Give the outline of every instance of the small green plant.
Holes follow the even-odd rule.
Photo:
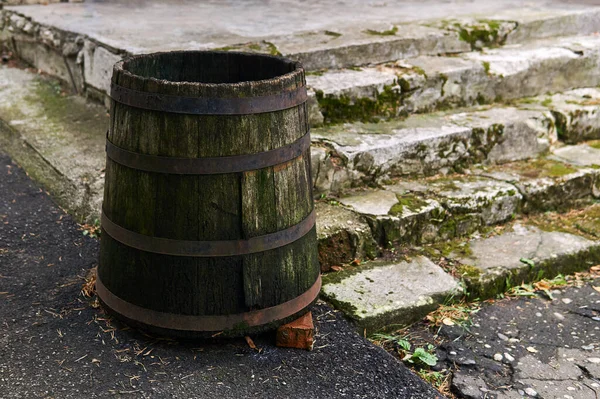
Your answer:
[[[434,354],[429,352],[422,347],[418,347],[407,359],[405,356],[404,360],[410,363],[414,363],[423,365],[430,366],[430,367],[435,366],[438,360],[437,356]]]
[[[411,347],[410,343],[405,336],[399,336],[395,335],[383,334],[379,333],[372,336],[374,342],[378,342],[384,344],[395,344],[400,348],[405,351],[410,351]]]
[[[403,362],[405,362],[420,368],[434,366],[438,360],[437,356],[434,354],[435,346],[428,344],[426,348],[422,347],[417,347],[411,352],[412,347],[406,335],[398,335],[380,334],[374,334],[371,338],[372,342],[389,350],[392,349],[396,351]]]

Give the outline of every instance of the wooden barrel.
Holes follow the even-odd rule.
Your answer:
[[[107,160],[103,208],[101,250],[96,291],[103,304],[120,317],[152,331],[176,336],[195,337],[221,332],[225,335],[241,335],[278,326],[304,314],[320,292],[320,281],[310,167],[310,143],[304,72],[300,64],[286,59],[262,55],[227,52],[171,52],[130,57],[116,64],[112,76],[110,125],[107,137]]]

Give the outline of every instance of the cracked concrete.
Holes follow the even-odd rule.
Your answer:
[[[440,360],[433,370],[451,369],[452,373],[452,392],[460,398],[480,399],[545,398],[593,399],[600,395],[600,385],[598,365],[600,361],[600,295],[593,287],[600,285],[600,275],[596,273],[590,280],[580,280],[566,288],[552,287],[547,295],[536,295],[532,298],[518,297],[496,301],[482,305],[481,309],[471,315],[469,322],[464,325],[444,325],[434,330],[430,329],[423,323],[412,326],[406,333],[425,342],[437,342],[436,354]],[[588,317],[583,317],[575,312],[584,312]]]

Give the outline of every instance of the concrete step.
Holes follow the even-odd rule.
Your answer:
[[[535,0],[526,5],[514,0],[510,4],[486,1],[469,3],[468,7],[457,1],[441,2],[434,5],[415,2],[366,3],[356,0],[345,0],[343,4],[312,1],[299,3],[287,1],[275,3],[254,2],[252,7],[233,6],[215,2],[199,7],[187,2],[168,3],[152,0],[141,4],[114,2],[96,2],[81,4],[59,4],[5,7],[0,18],[0,39],[11,43],[20,57],[38,68],[71,84],[77,92],[103,99],[108,89],[112,65],[124,55],[181,49],[216,49],[254,51],[285,55],[302,61],[307,69],[313,71],[382,63],[410,58],[469,52],[484,47],[528,42],[537,39],[568,35],[587,35],[600,30],[600,7],[580,6],[556,0]],[[480,65],[485,59],[470,60]],[[265,15],[269,15],[270,23],[264,23]],[[131,22],[131,15],[135,15],[136,23]]]
[[[583,36],[548,39],[544,40],[446,56],[422,56],[374,66],[360,68],[333,70],[309,74],[306,81],[314,92],[311,120],[315,126],[323,120],[326,124],[356,120],[371,121],[415,113],[511,100],[548,93],[561,92],[576,88],[597,86],[600,82],[600,72],[597,67],[600,60],[600,36],[589,35]]]
[[[439,173],[460,172],[471,165],[480,163],[492,165],[534,158],[545,153],[561,139],[573,143],[586,139],[600,138],[600,114],[595,104],[600,98],[600,88],[585,88],[552,95],[523,99],[509,106],[497,105],[479,106],[471,109],[410,116],[406,119],[375,123],[358,122],[313,129],[313,167],[316,191],[323,194],[338,193],[356,186],[371,185],[381,185],[392,178],[421,175],[427,176]]]
[[[98,218],[103,192],[105,160],[105,138],[109,117],[104,106],[89,103],[82,97],[65,94],[58,82],[46,79],[30,71],[0,66],[0,146],[35,180],[50,193],[60,206],[76,216],[78,220],[91,222]]]
[[[329,273],[324,276],[323,296],[356,323],[361,333],[401,327],[420,319],[441,304],[460,300],[464,294],[471,299],[493,298],[520,284],[533,282],[545,278],[551,279],[560,274],[569,274],[588,269],[600,261],[600,225],[598,221],[600,205],[578,211],[576,219],[568,214],[555,216],[553,225],[545,223],[543,219],[531,220],[529,224],[515,223],[489,235],[441,245],[415,248],[411,257],[394,261],[376,261],[357,267],[348,267],[339,272]],[[573,234],[565,231],[580,221],[586,224],[586,233]]]

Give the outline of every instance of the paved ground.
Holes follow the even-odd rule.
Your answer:
[[[458,325],[450,326],[443,325],[437,338],[443,342],[436,351],[440,361],[435,369],[454,369],[452,388],[459,398],[518,398],[525,397],[583,399],[592,399],[600,397],[600,295],[595,287],[600,287],[600,279],[596,273],[596,279],[582,283],[581,286],[551,291],[552,301],[545,295],[534,298],[508,299],[485,305],[472,319],[473,324],[466,329]],[[422,322],[409,329],[414,339],[435,342],[432,332]]]
[[[200,3],[189,0],[182,0],[166,2],[155,0],[139,0],[89,1],[82,3],[64,3],[47,6],[19,6],[12,8],[31,17],[36,21],[62,29],[87,35],[111,46],[133,52],[163,50],[167,48],[207,48],[250,41],[260,38],[273,38],[316,30],[343,31],[349,29],[358,31],[369,28],[385,30],[394,24],[418,20],[457,17],[464,15],[496,16],[500,13],[518,18],[525,10],[532,12],[545,12],[551,10],[572,10],[579,7],[599,4],[598,0],[530,0],[525,2],[518,0],[507,0],[500,2],[486,0],[412,1],[403,0],[373,1],[350,0],[330,1],[310,0],[306,1],[288,0],[274,2],[262,0],[243,1],[239,0],[225,2],[213,0]]]
[[[95,309],[80,293],[83,277],[96,263],[99,241],[84,236],[72,219],[56,206],[6,155],[0,155],[0,398],[60,398],[107,397],[119,394],[129,397],[222,398],[260,397],[311,398],[345,397],[358,398],[435,398],[438,394],[382,349],[374,346],[356,334],[350,325],[328,306],[319,303],[313,310],[318,330],[314,352],[274,348],[272,335],[254,337],[260,353],[249,348],[242,339],[217,343],[199,342],[179,343],[151,338],[108,321],[100,309]]]

